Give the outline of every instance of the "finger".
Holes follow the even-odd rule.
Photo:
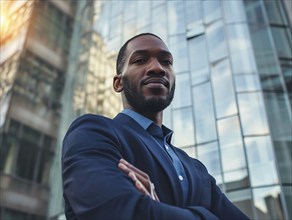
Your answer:
[[[128,175],[131,170],[125,165],[123,163],[119,163],[118,166],[119,170],[120,169]]]
[[[138,180],[135,174],[136,173],[131,172],[130,171],[129,176],[133,181],[134,182],[136,187],[138,190],[139,191],[144,194],[150,196],[151,196],[150,190],[149,192],[146,187]],[[153,198],[154,200],[154,195]]]
[[[127,166],[128,168],[133,170],[137,173],[138,173],[145,178],[149,177],[148,176],[147,174],[131,164],[132,163],[127,162],[126,160],[122,158],[121,160],[120,158],[120,163],[121,163]]]

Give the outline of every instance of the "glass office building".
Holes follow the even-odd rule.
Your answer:
[[[0,90],[0,130],[1,134],[0,143],[0,219],[7,220],[36,220],[47,219],[48,208],[51,193],[50,176],[52,163],[57,154],[56,143],[62,105],[61,101],[65,80],[65,75],[67,67],[69,50],[73,27],[75,5],[66,1],[38,1],[25,0],[21,1],[0,1],[1,24],[0,57],[0,75],[1,79]]]
[[[292,67],[291,44],[291,15],[289,9],[290,2],[264,0],[210,1],[206,0],[186,1],[95,1],[92,24],[87,42],[91,42],[90,50],[100,51],[93,56],[87,51],[89,59],[95,56],[108,69],[97,67],[92,72],[90,64],[85,65],[87,74],[80,79],[79,87],[75,87],[75,101],[82,97],[74,116],[91,110],[88,106],[94,106],[98,98],[89,99],[91,89],[103,88],[105,92],[111,89],[107,83],[99,84],[103,82],[109,82],[114,74],[111,57],[115,57],[120,46],[131,36],[144,32],[151,32],[160,36],[168,45],[174,57],[174,67],[176,74],[176,91],[173,103],[164,113],[164,123],[174,130],[173,144],[185,150],[190,156],[200,159],[216,179],[218,184],[234,204],[246,213],[251,219],[292,219],[292,194],[291,97],[291,75]],[[111,108],[104,108],[103,111],[106,115]],[[103,78],[91,81],[96,75]],[[78,66],[76,73],[81,72]],[[81,102],[87,99],[87,104]],[[96,86],[92,86],[94,81]]]

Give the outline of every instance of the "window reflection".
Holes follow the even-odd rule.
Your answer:
[[[202,24],[203,23],[202,6],[202,2],[200,1],[185,1],[186,18],[186,22],[187,28],[188,30],[193,28],[194,27],[198,24]]]
[[[281,1],[264,1],[265,8],[269,19],[269,23],[274,24],[278,24],[287,25],[288,23],[287,19],[286,18],[285,14],[282,3]]]
[[[257,215],[257,219],[284,219],[284,217],[281,203],[280,198],[280,189],[281,188],[278,186],[273,187],[257,188],[253,189],[254,201],[255,210]]]
[[[249,36],[249,31],[246,24],[238,24],[236,25],[229,25],[227,28],[229,40],[230,50],[232,65],[233,72],[236,74],[245,73],[256,73],[256,67],[255,60]]]
[[[151,20],[152,28],[152,32],[156,34],[162,38],[164,42],[167,42],[167,35],[168,37],[167,30],[167,19],[165,11],[166,11],[166,7],[165,4],[163,4],[158,7],[154,8],[152,12],[153,15],[159,15],[159,19],[157,19],[157,16],[151,16],[152,22]]]
[[[223,12],[226,21],[227,23],[240,22],[246,22],[246,16],[243,9],[244,7],[243,2],[241,1],[222,1],[223,5],[224,13]]]
[[[228,55],[227,49],[225,36],[223,24],[221,21],[219,21],[211,25],[206,28],[206,33],[208,45],[208,51],[210,56],[211,62],[216,61],[225,57]]]
[[[219,1],[213,0],[209,1],[211,0],[207,1],[202,1],[203,4],[204,20],[205,23],[208,24],[220,18],[221,16],[221,2]]]
[[[213,99],[210,86],[210,83],[204,83],[206,84],[201,84],[197,86],[193,87],[193,105],[195,121],[196,133],[196,139],[197,143],[201,143],[206,142],[217,139],[216,128],[215,116],[213,103]]]
[[[245,161],[245,157],[243,147],[242,138],[239,121],[238,117],[231,117],[233,118],[229,118],[223,119],[218,121],[218,125],[219,141],[221,150],[222,162],[223,170],[225,171],[229,171],[245,167],[246,166]]]
[[[244,135],[258,135],[265,134],[269,133],[268,125],[267,123],[263,100],[261,94],[262,93],[249,93],[245,94],[241,93],[243,94],[238,94],[238,100],[239,108]]]
[[[230,192],[226,194],[230,201],[242,211],[251,219],[255,219],[253,217],[253,212],[252,208],[253,204],[252,199],[252,194],[250,189],[246,189],[242,190],[233,192]]]
[[[228,60],[225,60],[218,63],[213,67],[212,72],[212,82],[214,90],[214,94],[217,118],[219,118],[232,115],[237,113],[237,109],[235,101],[233,84],[232,77],[229,65]]]
[[[174,132],[173,137],[173,141],[174,145],[179,147],[186,146],[194,145],[195,140],[194,137],[193,117],[192,116],[192,110],[189,106],[189,108],[187,108],[176,110],[173,111],[173,128]]]
[[[168,1],[168,24],[169,34],[177,34],[184,33],[185,31],[185,20],[184,15],[185,17],[184,10],[184,4],[181,3],[183,2],[177,1]]]
[[[236,189],[240,189],[249,187],[250,184],[249,183],[248,173],[246,168],[242,169],[241,169],[224,173],[224,179],[226,191],[231,191]]]
[[[187,43],[186,39],[184,35],[176,35],[178,36],[173,36],[169,38],[169,45],[170,51],[171,51],[174,58],[174,63],[173,67],[176,73],[184,72],[189,70],[188,63],[187,47]]]
[[[274,38],[275,44],[277,51],[279,57],[292,58],[292,47],[291,42],[292,38],[291,37],[291,33],[289,29],[281,27],[272,27],[272,33]]]
[[[205,39],[204,35],[203,35],[192,38],[188,41],[189,45],[189,51],[190,67],[192,84],[196,84],[202,82],[203,82],[209,79],[209,66],[206,46]]]
[[[189,79],[189,74],[187,73],[183,73],[185,74],[180,74],[176,76],[176,88],[174,96],[174,99],[172,103],[172,106],[175,108],[189,106],[191,105],[191,95]]]
[[[221,173],[221,165],[220,160],[218,147],[218,143],[216,142],[211,142],[213,143],[205,144],[197,146],[198,158],[206,167],[211,175],[217,175]]]
[[[248,74],[250,75],[236,75],[235,77],[235,81],[236,91],[239,92],[255,91],[259,91],[261,88],[259,79],[258,75],[252,74],[254,75]]]

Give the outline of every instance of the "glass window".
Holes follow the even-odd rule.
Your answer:
[[[124,24],[123,33],[123,41],[125,42],[136,34],[136,20],[132,19],[134,20],[130,20],[128,21]]]
[[[258,75],[252,74],[245,75],[247,74],[243,75],[236,75],[235,77],[235,81],[236,91],[239,92],[255,91],[259,91],[261,88],[260,81]]]
[[[185,20],[184,15],[185,17],[184,10],[184,4],[181,3],[183,2],[177,1],[168,1],[168,24],[169,24],[168,26],[169,34],[177,34],[184,33],[186,29],[185,26]]]
[[[212,82],[214,91],[213,92],[214,97],[215,101],[216,111],[217,118],[225,117],[230,115],[237,114],[237,110],[234,93],[233,82],[228,60],[224,60],[216,64],[212,69]]]
[[[244,7],[246,11],[246,16],[248,20],[248,23],[253,24],[266,24],[263,9],[262,1],[244,1],[245,7]]]
[[[174,132],[173,137],[173,142],[175,146],[180,147],[194,145],[195,140],[194,135],[194,129],[192,111],[191,107],[187,108],[186,108],[175,110],[173,110],[173,128]]]
[[[233,191],[233,190],[245,188],[249,187],[250,184],[249,183],[248,173],[246,168],[242,169],[232,171],[226,172],[225,171],[224,176],[225,188],[227,192],[229,191]]]
[[[264,92],[280,92],[280,93],[284,92],[284,86],[280,77],[279,74],[274,74],[272,75],[261,75],[260,78],[262,88]]]
[[[189,45],[188,50],[189,48],[189,57],[190,63],[191,77],[192,83],[193,85],[207,80],[210,78],[209,73],[209,65],[208,61],[206,44],[204,35],[203,35],[192,38],[188,41]]]
[[[185,1],[186,19],[187,29],[191,29],[199,24],[202,24],[203,20],[202,9],[201,1]]]
[[[210,0],[206,1],[202,1],[203,3],[204,21],[207,25],[208,24],[212,22],[221,18],[221,2],[216,0]]]
[[[120,7],[120,11],[124,11],[124,21],[129,21],[127,20],[135,19],[136,15],[136,2],[138,1],[115,1],[113,5],[112,4],[112,8],[117,8],[116,3],[120,2],[122,2],[118,4],[122,5]],[[125,6],[123,7],[122,3],[125,3]],[[124,8],[127,8],[127,10],[124,10]],[[111,26],[114,27],[118,27],[116,26]],[[110,18],[113,19],[113,18],[114,17]]]
[[[292,58],[292,48],[291,41],[292,43],[291,33],[289,29],[288,28],[276,27],[272,27],[271,29],[275,43],[276,49],[279,57]]]
[[[198,145],[197,148],[198,155],[197,159],[201,161],[206,167],[207,168],[209,173],[214,176],[214,175],[222,173],[220,159],[219,153],[218,144],[217,142],[207,143],[209,144]]]
[[[241,119],[243,130],[244,135],[259,135],[268,134],[269,132],[264,105],[261,93],[245,93],[247,94],[240,93],[242,94],[238,94],[238,102]]]
[[[222,1],[223,5],[224,12],[224,16],[227,23],[240,22],[246,22],[246,17],[244,9],[244,6],[242,1]]]
[[[274,50],[272,46],[272,41],[270,38],[269,32],[267,27],[263,26],[258,26],[254,25],[256,26],[250,26],[250,30],[252,42],[253,44],[256,61],[258,70],[260,74],[273,74],[279,72],[278,63],[276,55]]]
[[[216,128],[215,116],[213,102],[212,91],[211,93],[210,83],[204,83],[206,84],[201,84],[197,86],[193,87],[193,102],[194,108],[193,106],[195,120],[196,140],[197,143],[201,143],[206,142],[217,139]]]
[[[270,23],[273,24],[287,25],[288,23],[288,22],[285,15],[285,11],[283,10],[283,6],[281,1],[263,1],[265,6],[268,18]]]
[[[208,51],[210,56],[211,62],[216,61],[223,58],[227,56],[228,54],[226,43],[226,41],[223,24],[220,20],[220,22],[217,22],[211,25],[206,28],[206,33],[208,45]]]
[[[280,199],[280,191],[281,191],[279,186],[275,186],[271,187],[257,188],[253,189],[254,201],[255,210],[257,215],[257,219],[268,219],[266,220],[273,219],[285,219]]]
[[[232,65],[233,72],[236,74],[245,73],[255,73],[257,72],[256,67],[255,60],[252,47],[249,36],[249,31],[246,25],[240,24],[236,24],[238,25],[229,25],[227,28],[228,35],[229,39],[228,42],[229,42],[230,50]]]
[[[185,72],[189,70],[188,61],[187,46],[187,42],[185,36],[186,35],[176,35],[178,36],[173,36],[169,38],[169,47],[172,54],[174,58],[174,65],[173,65],[175,73]]]
[[[151,2],[149,1],[137,1],[137,16],[138,14],[136,21],[137,19],[137,28],[141,28],[149,25],[149,24],[151,20],[150,16],[151,16],[150,6]],[[143,14],[143,16],[139,16],[139,15]]]
[[[288,209],[287,208],[288,215],[288,219],[292,219],[292,209],[288,207],[292,207],[292,186],[283,186],[283,191],[285,199]]]
[[[52,161],[54,154],[46,150],[42,150],[40,157],[40,159],[38,165],[38,170],[36,180],[38,183],[47,184],[49,183],[50,172],[50,168],[52,163]]]
[[[157,19],[157,16],[151,16],[152,22],[151,20],[152,27],[152,31],[155,35],[156,34],[163,39],[164,42],[167,42],[168,38],[166,37],[168,36],[167,31],[167,25],[168,23],[165,11],[166,11],[166,7],[165,4],[163,4],[158,7],[154,8],[152,12],[152,15],[159,15],[159,19]],[[153,2],[155,2],[154,0]]]
[[[247,137],[244,139],[246,148],[248,162],[251,182],[251,186],[257,186],[274,184],[278,183],[277,171],[275,165],[275,161],[272,147],[269,136],[263,136],[261,137]],[[267,169],[270,172],[266,172]]]
[[[37,167],[38,148],[35,144],[22,140],[21,140],[19,147],[18,157],[16,161],[16,168],[15,172],[16,176],[30,180],[34,180],[34,176],[35,170]]]
[[[282,70],[284,79],[286,86],[287,92],[292,95],[292,63],[291,61],[291,65],[284,65],[286,64],[281,65]],[[292,105],[292,100],[291,98],[290,103]],[[291,107],[292,110],[292,106]]]
[[[166,0],[152,0],[152,6],[153,8],[166,2],[164,1]]]
[[[190,85],[189,74],[187,73],[183,73],[185,74],[180,74],[176,76],[176,86],[175,90],[174,99],[172,103],[173,108],[177,108],[181,107],[190,106],[191,104],[191,96]]]
[[[219,140],[221,151],[223,169],[224,171],[228,171],[245,167],[245,156],[243,147],[242,138],[239,121],[238,117],[236,116],[237,117],[226,118],[218,121],[218,128]]]
[[[252,198],[252,194],[250,189],[243,189],[245,190],[241,190],[232,192],[228,192],[226,195],[231,202],[236,206],[251,219],[254,219],[253,214],[252,206],[253,206]]]

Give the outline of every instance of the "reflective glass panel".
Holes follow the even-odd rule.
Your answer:
[[[228,171],[245,167],[245,157],[243,147],[242,138],[239,121],[238,116],[224,119],[218,121],[218,128],[219,140],[221,151],[223,169],[224,171]]]
[[[186,35],[176,35],[178,36],[173,36],[169,38],[169,48],[173,56],[174,60],[174,65],[173,63],[174,71],[177,73],[188,71],[189,67],[188,66],[188,61],[187,46],[187,42],[185,36]]]
[[[246,7],[244,7],[246,11],[246,16],[248,20],[248,23],[255,24],[265,24],[265,17],[264,15],[262,1],[243,1]]]
[[[195,144],[194,131],[194,125],[193,121],[192,110],[190,106],[189,108],[185,108],[176,110],[173,110],[173,128],[174,132],[173,137],[173,141],[174,145],[178,147],[194,145]]]
[[[200,24],[203,22],[202,13],[202,2],[200,1],[185,1],[186,19],[187,29],[193,29],[191,28],[197,25],[195,24]]]
[[[275,186],[271,187],[257,188],[253,189],[254,201],[255,210],[257,215],[257,219],[269,220],[280,219],[285,219],[284,216],[280,199],[280,191],[281,191],[279,186]]]
[[[149,25],[149,24],[151,20],[150,16],[151,14],[150,8],[151,2],[149,1],[137,1],[137,16],[138,14],[136,21],[137,19],[137,28],[145,27],[145,26]],[[142,14],[144,15],[142,16],[138,16]]]
[[[172,104],[173,108],[175,108],[189,106],[191,105],[191,94],[190,85],[189,74],[187,73],[182,74],[176,75],[176,85],[174,98]]]
[[[116,7],[116,3],[121,2],[122,2],[121,5],[124,2],[125,2],[125,4],[124,8],[121,9],[124,10],[124,16],[124,21],[129,21],[127,20],[135,19],[137,10],[136,9],[136,5],[137,1],[116,1],[116,2],[112,5],[114,9]],[[124,9],[126,6],[127,10],[125,10]],[[113,25],[112,27],[114,27]]]
[[[188,41],[189,45],[189,56],[191,72],[191,76],[192,84],[203,82],[209,79],[209,65],[208,61],[206,44],[204,35],[202,35],[192,38]]]
[[[255,219],[253,217],[252,205],[253,206],[252,198],[252,194],[250,189],[243,189],[245,190],[241,190],[232,192],[228,192],[226,195],[231,202],[236,206],[251,219]]]
[[[253,74],[250,74],[246,75],[236,75],[235,77],[235,81],[236,91],[239,92],[255,91],[259,91],[261,88],[259,79],[258,75]]]
[[[177,34],[184,33],[186,29],[185,26],[185,20],[184,15],[185,17],[184,10],[184,6],[183,2],[179,1],[169,1],[167,2],[168,8],[168,26],[169,34]]]
[[[240,93],[242,94],[238,94],[238,99],[239,111],[240,113],[243,130],[244,135],[259,135],[268,134],[269,132],[264,105],[261,93],[245,93],[247,94]]]
[[[165,4],[163,4],[158,7],[154,8],[152,12],[152,15],[159,15],[159,19],[157,19],[157,16],[151,16],[152,22],[151,20],[152,27],[152,31],[155,35],[156,34],[163,39],[164,42],[167,42],[167,19],[165,11],[166,11],[166,7]]]
[[[246,25],[244,24],[238,24],[236,25],[230,25],[227,27],[227,31],[229,39],[228,42],[229,42],[230,50],[232,65],[233,72],[236,74],[245,73],[255,73],[257,72],[256,67],[255,60],[252,47],[249,36],[249,31]]]
[[[265,5],[267,15],[270,23],[273,24],[280,24],[287,25],[288,23],[285,15],[285,11],[283,9],[282,1],[263,1]],[[291,11],[290,12],[291,14]]]
[[[201,84],[197,86],[193,87],[193,98],[194,112],[196,132],[196,142],[199,143],[207,142],[213,140],[217,139],[216,129],[215,114],[214,110],[212,92],[211,93],[210,83],[204,83],[206,84]]]
[[[203,5],[204,18],[204,22],[207,23],[207,24],[212,22],[221,18],[221,2],[216,0],[209,0],[207,1],[202,1]]]
[[[242,169],[241,169],[224,173],[224,179],[226,191],[232,191],[236,189],[240,189],[249,187],[250,184],[249,183],[248,173],[246,168]]]
[[[125,42],[132,37],[135,36],[136,32],[136,21],[134,20],[130,20],[126,22],[124,26],[123,33],[123,41]]]
[[[208,50],[211,61],[215,61],[225,57],[228,55],[228,51],[227,50],[225,34],[223,25],[224,24],[220,21],[211,25],[206,28],[206,33],[208,45]]]
[[[208,172],[212,175],[220,174],[222,172],[221,170],[221,166],[219,153],[218,144],[217,142],[213,142],[211,143],[200,145],[197,146],[198,157],[196,158],[198,159],[205,165],[208,170]]]
[[[292,207],[292,186],[284,186],[283,189],[283,191],[285,199],[287,206],[288,207]],[[289,209],[287,209],[288,213],[288,219],[292,219],[292,209],[287,208]]]
[[[278,65],[278,63],[276,55],[276,51],[274,51],[273,46],[272,48],[273,43],[271,38],[270,37],[269,31],[267,27],[254,25],[255,26],[250,26],[250,29],[251,37],[253,45],[258,71],[261,74],[273,74],[279,72]]]
[[[223,12],[226,22],[230,23],[237,22],[246,22],[246,17],[244,9],[244,6],[242,1],[222,1],[223,5],[224,13]]]
[[[191,157],[194,158],[196,158],[195,151],[195,147],[193,146],[189,147],[182,148],[183,150],[184,151]]]
[[[272,27],[272,32],[274,39],[277,52],[279,57],[292,58],[292,42],[291,33],[289,29],[280,27]]]
[[[234,93],[233,82],[231,73],[228,60],[224,60],[216,64],[212,69],[212,82],[214,91],[213,92],[214,97],[215,101],[217,119],[218,118],[232,115],[237,113],[237,109],[235,99]]]

